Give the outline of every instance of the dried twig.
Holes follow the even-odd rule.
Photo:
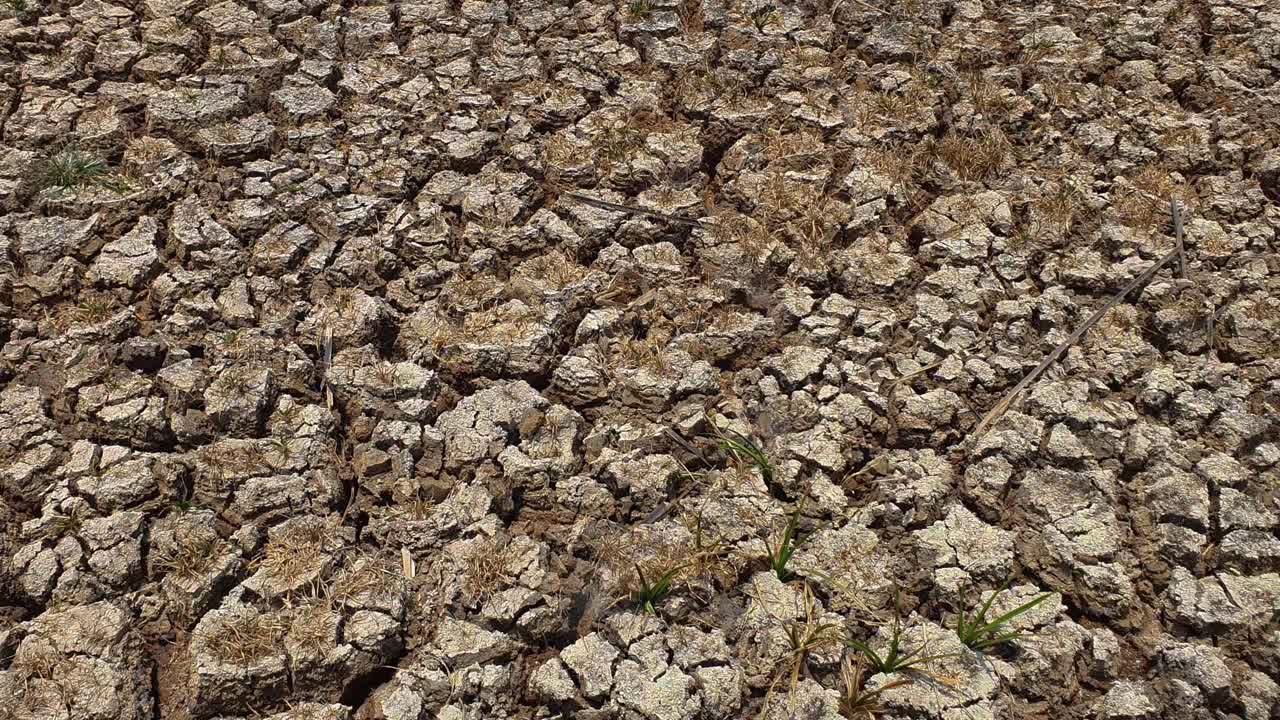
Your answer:
[[[1179,249],[1175,248],[1136,278],[1095,312],[1065,340],[1053,349],[1033,371],[1028,374],[994,407],[984,416],[974,432],[974,436],[979,436],[1008,409],[1015,399],[1073,344],[1077,341],[1113,307],[1123,300],[1127,295],[1148,283],[1158,270],[1179,255]]]
[[[1224,314],[1231,309],[1239,294],[1238,288],[1229,295],[1220,305],[1212,308],[1206,320],[1206,340],[1207,346],[1206,350],[1209,355],[1216,358],[1217,326]]]
[[[327,374],[332,364],[333,346],[332,327],[328,322],[324,322],[321,327],[321,333],[316,342],[316,349],[320,357],[320,389],[323,391],[327,386]]]
[[[984,343],[985,337],[984,338],[956,351],[951,355],[945,356],[912,372],[904,374],[891,382],[895,385],[899,385],[913,378],[928,372],[939,367],[947,360],[953,357],[961,356],[972,351]]]
[[[1178,274],[1179,278],[1186,279],[1186,258],[1184,244],[1184,234],[1179,204],[1177,199],[1173,198],[1170,202],[1170,206],[1175,237],[1178,263]]]
[[[883,14],[887,15],[891,13],[885,10],[875,6],[863,0],[853,0],[854,3],[859,5],[869,10]]]
[[[564,195],[581,203],[612,211],[643,215],[695,227],[699,221],[698,219],[666,214],[644,208],[614,203],[571,192]]]

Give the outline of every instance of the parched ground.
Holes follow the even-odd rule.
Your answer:
[[[1280,14],[1271,0],[900,0],[580,0],[228,0],[4,1],[0,19],[0,710],[2,720],[281,720],[859,718],[1263,719],[1280,717]],[[1174,249],[1173,202],[1185,228],[1185,255],[1110,310],[989,427],[980,419],[1095,310]],[[1045,597],[1003,629],[1024,634],[977,653],[959,641],[955,624],[1005,583],[988,617]],[[877,673],[848,639],[885,653],[899,626],[903,649],[933,656],[907,673]]]

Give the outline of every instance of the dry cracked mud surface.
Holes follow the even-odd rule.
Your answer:
[[[5,0],[0,11],[0,710],[2,720],[280,720],[856,718],[1266,719],[1280,717],[1280,13],[1269,0],[901,0],[579,0],[342,0]],[[979,420],[1087,317],[1176,246],[1171,203],[1180,206],[1186,255],[1113,307],[987,429]],[[990,616],[1045,598],[1003,628],[1022,635],[977,652],[955,632],[961,618],[1005,583]],[[932,656],[906,672],[878,672],[848,640],[885,653],[899,630],[903,649]]]

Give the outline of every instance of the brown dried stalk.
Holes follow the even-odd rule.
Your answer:
[[[1177,240],[1177,247],[1154,264],[1107,301],[1067,338],[1050,352],[1035,369],[1028,374],[994,407],[984,416],[974,432],[974,436],[981,436],[988,427],[1002,416],[1021,393],[1031,384],[1070,347],[1074,344],[1110,310],[1132,292],[1148,283],[1161,268],[1175,258],[1183,259],[1182,229],[1179,209],[1176,200],[1171,205]]]
[[[614,203],[571,192],[564,195],[584,204],[612,211],[643,215],[686,225],[695,226],[699,223],[697,219],[666,214],[644,208]]]

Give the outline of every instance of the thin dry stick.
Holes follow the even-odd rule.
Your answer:
[[[1109,310],[1120,302],[1131,292],[1149,282],[1156,272],[1179,254],[1179,249],[1174,249],[1137,277],[1096,311],[1064,341],[1057,346],[1032,372],[1027,375],[994,407],[985,415],[975,431],[974,435],[979,436],[1008,409],[1017,397],[1072,345],[1105,315]]]
[[[1174,198],[1170,200],[1173,227],[1175,235],[1178,264],[1178,276],[1182,279],[1186,279],[1186,258],[1184,244],[1184,235],[1178,199]]]
[[[564,195],[584,204],[608,210],[643,215],[687,225],[694,226],[698,225],[698,219],[670,215],[647,209],[638,207],[614,203],[571,192]]]
[[[1216,358],[1216,327],[1221,318],[1232,306],[1238,294],[1238,289],[1219,306],[1213,308],[1209,314],[1206,321],[1207,329],[1207,346],[1206,350],[1209,355]]]
[[[874,6],[863,0],[853,0],[853,2],[864,7],[865,8],[883,14],[889,14],[887,11],[875,6]]]
[[[957,351],[951,355],[943,357],[938,360],[915,371],[902,375],[892,382],[894,385],[898,385],[912,378],[928,372],[938,367],[951,357],[955,357],[969,352],[981,345],[983,341],[979,340],[973,344]]]

